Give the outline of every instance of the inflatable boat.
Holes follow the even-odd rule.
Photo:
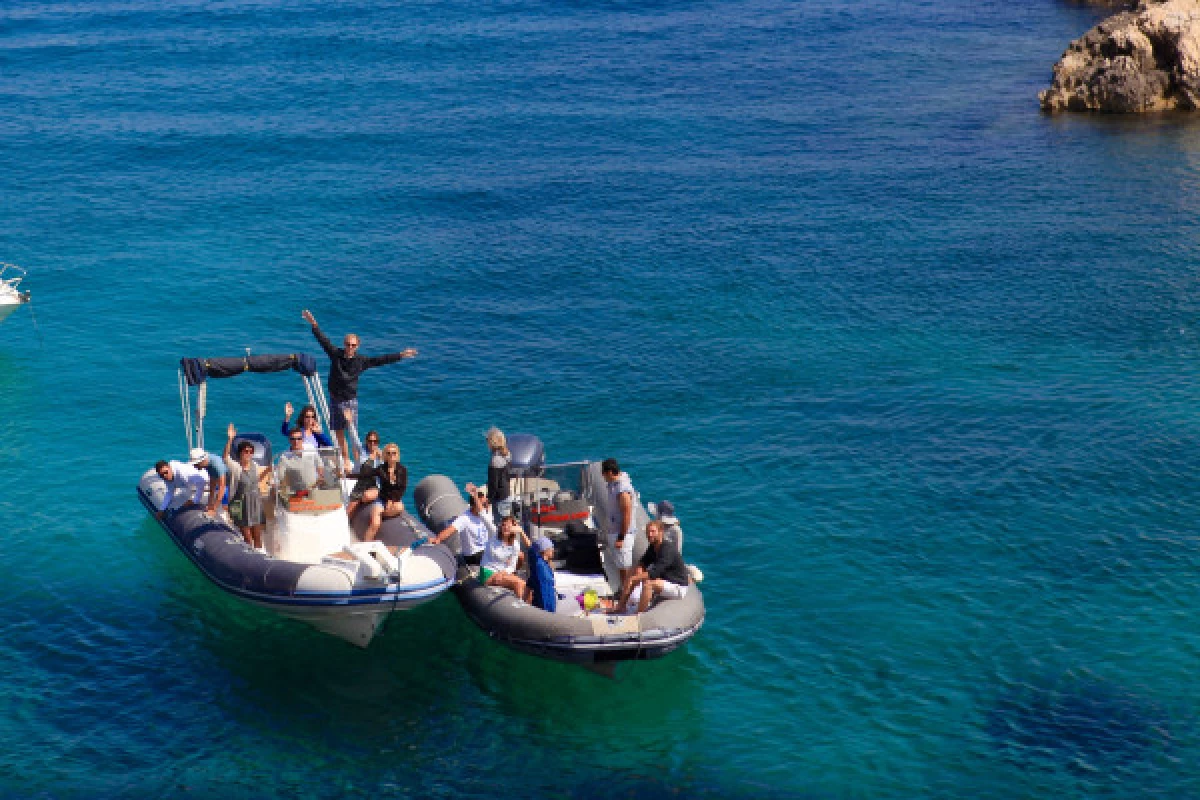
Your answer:
[[[20,290],[19,285],[26,276],[25,270],[12,264],[0,263],[0,322],[5,319],[21,306],[29,302],[30,298],[29,292]]]
[[[263,551],[250,547],[224,511],[209,516],[204,505],[191,505],[192,496],[176,493],[167,501],[168,485],[153,467],[143,474],[138,485],[138,498],[175,544],[210,581],[230,595],[297,620],[363,648],[368,645],[389,614],[419,605],[450,589],[456,577],[456,558],[448,546],[425,543],[431,532],[408,513],[385,519],[373,542],[360,541],[370,519],[364,507],[352,522],[347,516],[346,501],[351,482],[342,472],[342,459],[334,447],[285,453],[273,460],[267,436],[247,432],[236,437],[232,452],[244,441],[253,444],[255,464],[271,468],[270,489],[264,498],[265,526]],[[202,448],[206,380],[250,372],[273,372],[291,369],[302,374],[309,397],[327,425],[328,410],[312,356],[302,354],[252,356],[230,359],[185,359],[181,362],[180,388],[190,448]],[[192,424],[191,387],[200,387],[195,428]],[[158,515],[166,502],[166,514]]]
[[[659,658],[687,643],[704,622],[705,606],[694,576],[682,599],[660,599],[644,613],[605,613],[581,600],[593,594],[602,602],[619,594],[619,578],[603,537],[608,497],[599,462],[577,462],[545,466],[542,443],[532,436],[509,436],[512,496],[501,505],[501,513],[516,512],[531,540],[545,535],[555,546],[554,570],[557,607],[553,613],[522,601],[511,591],[479,583],[479,568],[460,563],[455,595],[469,618],[493,639],[529,654],[604,670],[619,662]],[[454,483],[446,476],[431,474],[414,487],[415,510],[429,530],[442,531],[468,507]],[[638,530],[634,558],[640,558],[648,546],[644,531],[649,515],[640,501],[634,504]],[[453,534],[444,543],[458,551],[458,534]]]

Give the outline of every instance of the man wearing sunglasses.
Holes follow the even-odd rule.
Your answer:
[[[327,385],[332,405],[330,424],[334,431],[348,471],[353,470],[345,431],[348,417],[353,418],[357,417],[357,394],[359,377],[367,369],[393,363],[417,356],[417,350],[412,348],[396,353],[379,356],[364,356],[359,353],[360,340],[356,334],[350,333],[345,335],[342,348],[336,348],[319,327],[314,317],[308,309],[302,311],[303,318],[311,325],[313,334],[331,362]]]
[[[453,519],[450,524],[433,538],[432,543],[440,544],[457,532],[459,535],[459,550],[465,562],[470,565],[480,565],[486,548],[490,538],[496,535],[496,529],[491,517],[486,490],[469,482],[465,488],[470,504],[469,509]]]

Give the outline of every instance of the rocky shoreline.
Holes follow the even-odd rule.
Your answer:
[[[1071,44],[1055,66],[1052,86],[1038,94],[1042,109],[1048,112],[1091,111],[1118,113],[1136,113],[1199,109],[1200,105],[1200,0],[1140,0],[1132,8],[1107,18]]]

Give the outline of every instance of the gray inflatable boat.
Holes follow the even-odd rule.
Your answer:
[[[625,661],[657,658],[672,652],[688,641],[704,623],[705,611],[702,595],[694,580],[680,599],[660,599],[644,613],[605,614],[597,609],[589,613],[581,607],[581,600],[588,589],[602,598],[613,598],[619,591],[619,577],[602,539],[608,499],[598,461],[544,466],[540,462],[540,441],[531,453],[525,447],[533,437],[510,436],[509,445],[514,455],[513,494],[501,510],[516,509],[532,539],[546,535],[555,545],[554,570],[558,609],[552,613],[521,601],[509,590],[481,585],[477,568],[460,563],[455,594],[467,615],[492,638],[518,650],[539,656],[601,669]],[[415,510],[430,530],[441,531],[469,507],[453,482],[446,476],[432,475],[418,483],[414,491]],[[640,501],[635,504],[638,532],[634,558],[640,558],[647,548],[644,529],[649,517]],[[457,533],[444,542],[458,553]],[[523,462],[521,455],[533,456]]]

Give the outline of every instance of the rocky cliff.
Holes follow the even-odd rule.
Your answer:
[[[1038,95],[1045,111],[1094,111],[1126,113],[1200,109],[1200,0],[1142,0],[1133,9],[1108,18],[1071,44],[1055,66],[1052,86]]]

